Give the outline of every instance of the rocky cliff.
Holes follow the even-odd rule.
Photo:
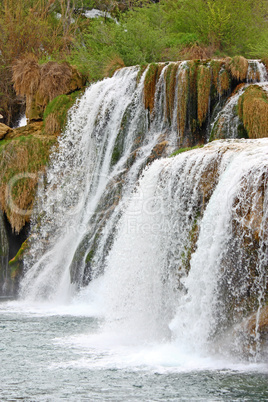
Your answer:
[[[218,60],[195,60],[187,62],[153,64],[141,67],[138,75],[137,86],[145,70],[143,93],[145,113],[140,121],[134,148],[124,167],[128,169],[135,163],[135,159],[144,138],[145,129],[153,125],[158,112],[154,107],[162,90],[165,94],[162,131],[156,144],[146,162],[146,165],[156,159],[170,154],[170,146],[164,137],[167,131],[174,131],[178,150],[187,147],[200,146],[211,140],[221,138],[261,138],[267,136],[267,103],[267,86],[258,84],[267,73],[262,63],[247,60],[241,57]],[[27,252],[26,240],[38,181],[44,176],[51,152],[57,145],[57,136],[65,126],[67,112],[80,94],[77,90],[83,87],[84,81],[74,68],[66,64],[60,65],[51,62],[40,67],[34,58],[19,60],[14,69],[14,80],[17,93],[26,97],[26,115],[28,122],[27,126],[15,129],[0,124],[0,201],[2,213],[0,233],[2,248],[0,287],[4,293],[17,293],[13,282],[18,280],[22,267],[23,253]],[[102,207],[98,214],[96,238],[88,252],[87,265],[90,273],[90,265],[98,239],[98,235],[103,223],[110,215],[120,198],[122,184],[125,179],[126,169],[119,176],[116,184],[101,202]],[[112,163],[116,164],[122,153],[125,139],[134,105],[130,105],[124,114],[113,152]],[[204,208],[213,184],[215,170],[212,166],[204,179]],[[8,252],[7,233],[14,233],[9,236],[9,242],[14,242],[17,235],[19,245],[23,245],[17,256],[18,247],[13,248],[13,253]],[[189,253],[185,261],[186,267],[197,236],[197,231],[193,227],[192,240]],[[79,257],[73,263],[79,266]],[[6,259],[10,260],[8,268]],[[74,278],[76,270],[72,269]],[[232,116],[230,120],[230,109]]]

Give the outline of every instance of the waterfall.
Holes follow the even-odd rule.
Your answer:
[[[208,348],[213,338],[220,344],[224,335],[249,315],[256,312],[255,336],[256,348],[260,347],[261,341],[257,334],[260,323],[260,314],[267,301],[267,261],[268,139],[253,140],[233,139],[219,140],[200,148],[168,158],[171,153],[187,139],[183,131],[188,119],[184,107],[189,100],[183,93],[188,81],[189,67],[187,62],[174,63],[174,100],[167,97],[167,76],[170,72],[170,64],[160,66],[155,84],[153,111],[144,107],[144,89],[149,66],[141,75],[138,67],[120,69],[113,77],[91,85],[70,112],[67,126],[52,156],[47,174],[40,179],[27,254],[24,263],[24,276],[20,285],[20,297],[31,302],[39,301],[62,302],[70,301],[75,295],[84,294],[92,301],[97,292],[105,320],[104,329],[144,340],[175,340],[186,348],[201,350]],[[214,121],[214,126],[222,115],[229,119],[243,89],[230,98]],[[207,113],[209,117],[211,102],[209,96]],[[211,70],[209,65],[204,73],[207,77]]]
[[[58,145],[58,151],[52,156],[51,167],[47,174],[46,182],[41,185],[37,196],[36,209],[33,221],[30,241],[31,251],[25,262],[26,274],[21,284],[21,296],[31,298],[56,298],[61,299],[68,298],[74,290],[73,281],[78,285],[98,274],[101,269],[108,244],[116,229],[116,224],[141,172],[160,137],[164,140],[169,134],[164,135],[164,99],[163,84],[164,68],[157,86],[155,96],[158,113],[150,124],[149,130],[148,114],[143,105],[143,85],[145,73],[137,86],[138,67],[119,70],[113,78],[105,80],[91,86],[73,109],[69,119],[68,126]],[[94,266],[87,272],[85,267],[92,248],[97,248]],[[103,229],[103,221],[105,213],[109,219]],[[111,194],[116,197],[111,203]],[[122,182],[127,183],[122,190]],[[99,238],[96,246],[96,233]],[[170,146],[169,153],[175,147]]]
[[[105,329],[109,332],[116,331],[127,338],[154,340],[176,339],[182,349],[200,350],[210,346],[211,337],[227,329],[232,323],[239,322],[239,312],[250,307],[242,304],[248,288],[259,293],[259,308],[264,306],[264,293],[267,286],[266,272],[267,268],[267,232],[264,236],[264,229],[268,223],[265,207],[268,199],[268,140],[252,141],[230,140],[217,142],[170,159],[162,159],[154,162],[144,173],[119,223],[119,228],[112,248],[107,258],[105,272],[101,280],[102,284],[98,291],[105,317]],[[250,277],[249,272],[253,267],[253,261],[242,247],[246,228],[248,232],[248,242],[253,241],[257,229],[261,239],[255,269],[259,271],[255,277]],[[228,295],[230,302],[237,305],[232,312],[228,311],[229,306],[223,304],[221,287],[225,280],[229,282]],[[241,211],[245,206],[245,193],[252,203],[247,211]],[[233,230],[236,224],[238,243],[234,249]],[[264,185],[263,199],[258,198]],[[89,286],[91,290],[97,285],[93,283]],[[260,226],[256,226],[256,219],[260,220]],[[239,285],[237,277],[243,278]],[[230,266],[226,260],[231,257]],[[200,234],[195,238],[196,231]]]

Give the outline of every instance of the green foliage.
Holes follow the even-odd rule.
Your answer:
[[[29,245],[28,238],[27,240],[23,242],[21,247],[15,257],[9,261],[9,268],[11,271],[11,277],[13,280],[19,275],[22,273],[23,265],[23,258],[25,254],[28,250],[29,249]]]
[[[267,0],[163,0],[157,3],[147,0],[104,0],[69,0],[65,1],[37,0],[3,0],[0,4],[0,107],[5,123],[9,124],[16,105],[15,96],[11,83],[11,67],[13,62],[27,52],[35,53],[42,62],[66,60],[77,67],[91,82],[110,75],[113,70],[110,66],[145,64],[162,61],[175,61],[183,59],[193,59],[210,58],[214,56],[232,56],[239,54],[245,57],[267,58],[268,50]],[[84,17],[82,11],[96,7],[106,13],[104,18],[90,19]],[[116,17],[119,23],[107,17],[107,12]],[[60,19],[56,13],[60,13]]]
[[[182,153],[195,149],[201,148],[205,145],[197,145],[193,147],[191,147],[181,148],[173,152],[169,157],[173,157],[181,153]]]
[[[208,46],[212,46],[214,51],[223,51],[231,55],[238,53],[247,56],[252,48],[259,46],[258,43],[263,42],[263,38],[267,35],[267,27],[265,5],[266,4],[265,0],[250,1],[234,0],[216,0],[212,1],[188,0],[166,0],[163,4],[163,9],[167,26],[170,32],[179,34],[183,32],[195,34],[200,42]]]
[[[53,99],[47,106],[44,112],[44,120],[45,132],[48,134],[53,134],[63,129],[66,123],[67,118],[67,114],[69,110],[73,105],[80,94],[80,90],[67,95],[60,95]]]
[[[75,43],[75,48],[71,53],[68,59],[70,63],[76,65],[83,73],[87,73],[90,80],[96,80],[103,77],[107,65],[114,57],[120,57],[126,66],[148,63],[160,60],[162,51],[166,44],[166,38],[161,27],[161,21],[159,18],[159,7],[153,4],[150,8],[138,9],[134,11],[130,11],[122,16],[119,24],[112,20],[106,20],[105,24],[103,18],[99,18],[92,21],[85,31],[80,34]]]

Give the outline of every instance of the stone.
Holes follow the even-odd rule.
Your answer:
[[[1,140],[9,133],[13,131],[10,127],[2,123],[0,123],[0,140]]]

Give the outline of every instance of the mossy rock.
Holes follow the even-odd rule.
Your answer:
[[[198,123],[200,127],[201,127],[205,120],[206,120],[209,108],[210,91],[211,85],[211,72],[209,67],[202,65],[201,64],[198,68],[197,83],[197,109]]]
[[[142,76],[146,69],[148,65],[149,64],[143,63],[145,64],[141,64],[140,67],[137,77],[137,85],[140,81]]]
[[[231,75],[234,80],[238,82],[242,82],[246,80],[248,71],[248,60],[241,56],[234,56],[236,57],[226,59],[226,66],[227,70],[229,70]]]
[[[189,75],[188,66],[187,66],[179,71],[178,82],[177,94],[178,98],[177,113],[177,123],[179,135],[182,139],[184,136],[186,125],[186,121],[188,104],[189,92]]]
[[[0,202],[1,208],[6,215],[10,223],[12,228],[15,232],[19,233],[22,228],[30,219],[34,201],[35,194],[40,173],[43,173],[48,162],[51,148],[56,143],[56,138],[37,135],[29,135],[27,136],[21,135],[12,139],[4,140],[0,141]]]
[[[70,95],[60,95],[53,99],[46,107],[44,114],[44,132],[49,135],[56,135],[60,133],[64,128],[66,124],[67,120],[67,115],[69,110],[75,103],[77,98],[81,95],[81,91],[71,93]]]
[[[243,94],[239,99],[238,106],[238,113],[241,121],[247,133],[249,138],[261,138],[268,137],[268,97],[266,92],[260,87],[256,85],[252,85],[247,88]]]
[[[201,144],[203,145],[197,145],[193,147],[180,148],[172,153],[169,157],[173,157],[179,154],[189,151],[200,148],[201,148],[205,145]]]
[[[23,260],[25,256],[25,255],[29,249],[29,243],[28,239],[24,241],[21,247],[15,257],[9,261],[8,266],[9,266],[11,279],[12,281],[16,281],[21,277],[23,269]]]
[[[174,109],[175,94],[176,86],[176,77],[178,69],[178,63],[170,63],[166,71],[166,77],[165,75],[166,83],[166,117],[170,124],[172,122]]]
[[[158,65],[153,63],[149,67],[146,74],[144,84],[144,100],[145,108],[149,110],[151,114],[154,108],[154,101],[156,85],[157,81],[158,71]]]

